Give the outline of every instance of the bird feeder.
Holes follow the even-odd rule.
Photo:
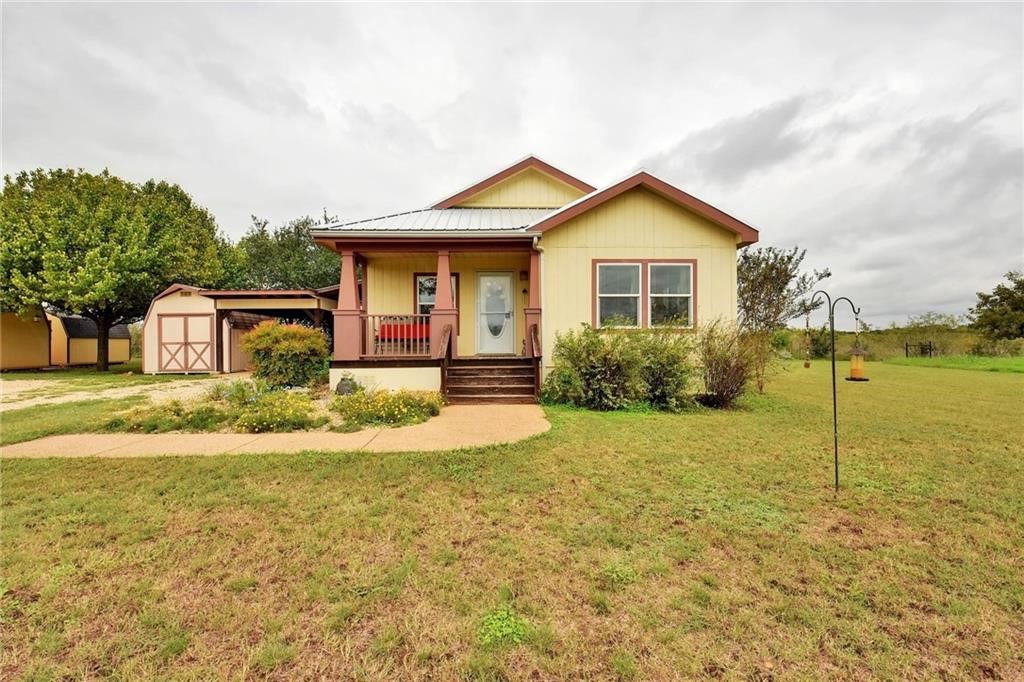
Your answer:
[[[864,374],[865,351],[859,346],[859,341],[855,341],[853,346],[850,351],[850,373],[846,380],[850,381],[865,382],[870,380]]]

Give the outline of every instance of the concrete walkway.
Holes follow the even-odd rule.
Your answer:
[[[294,453],[308,450],[390,452],[415,451],[437,451],[512,442],[545,432],[551,427],[539,405],[457,405],[443,408],[440,415],[424,423],[398,428],[372,428],[353,433],[308,432],[257,434],[213,433],[121,434],[79,434],[52,436],[0,448],[1,458],[91,457],[123,458],[171,455],[209,455],[255,453]]]

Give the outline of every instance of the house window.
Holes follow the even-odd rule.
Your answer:
[[[618,263],[602,263],[597,265],[597,326],[625,326],[639,327],[641,323],[640,317],[641,303],[640,287],[641,265],[637,263],[622,264]]]
[[[697,262],[692,259],[639,259],[632,262],[609,260],[592,260],[594,289],[593,314],[593,325],[597,327],[628,327],[647,328],[662,327],[693,328],[695,324]]]
[[[421,314],[429,314],[434,307],[435,303],[437,278],[435,274],[417,274],[414,276],[415,286],[415,305],[416,313]],[[454,307],[458,308],[458,274],[451,274],[451,287]]]
[[[692,318],[692,268],[691,264],[671,263],[649,263],[648,268],[648,318],[650,327],[663,326],[690,327]]]

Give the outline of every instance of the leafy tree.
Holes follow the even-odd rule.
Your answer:
[[[0,245],[0,285],[4,307],[20,311],[41,304],[59,311],[81,314],[95,321],[98,329],[97,369],[108,370],[108,339],[111,326],[143,317],[152,296],[178,280],[207,287],[222,276],[217,251],[217,229],[213,217],[177,185],[151,181],[139,186],[109,174],[60,169],[46,171],[39,169],[5,177],[0,200],[0,220],[4,232]]]
[[[1024,271],[1011,271],[1006,274],[1007,281],[996,286],[991,293],[977,292],[978,303],[971,309],[973,326],[988,338],[994,340],[1024,338]]]
[[[252,225],[236,246],[240,268],[240,288],[282,288],[286,289],[307,288],[316,289],[337,284],[339,280],[340,261],[336,253],[315,244],[309,231],[321,222],[309,216],[302,217],[271,229],[267,220],[252,216]],[[322,222],[329,222],[333,219],[325,214]]]
[[[782,249],[775,247],[743,249],[739,254],[737,264],[738,323],[747,338],[758,390],[763,392],[766,372],[771,356],[771,337],[777,330],[785,328],[788,321],[805,314],[822,304],[811,304],[807,297],[819,282],[831,276],[829,269],[801,272],[807,249],[796,248]]]

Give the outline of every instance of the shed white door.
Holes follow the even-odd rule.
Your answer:
[[[481,354],[512,354],[514,350],[515,333],[514,328],[513,297],[513,279],[511,273],[478,274],[477,291],[477,352]]]
[[[174,372],[209,372],[214,370],[214,314],[172,314],[158,316],[159,371]]]

